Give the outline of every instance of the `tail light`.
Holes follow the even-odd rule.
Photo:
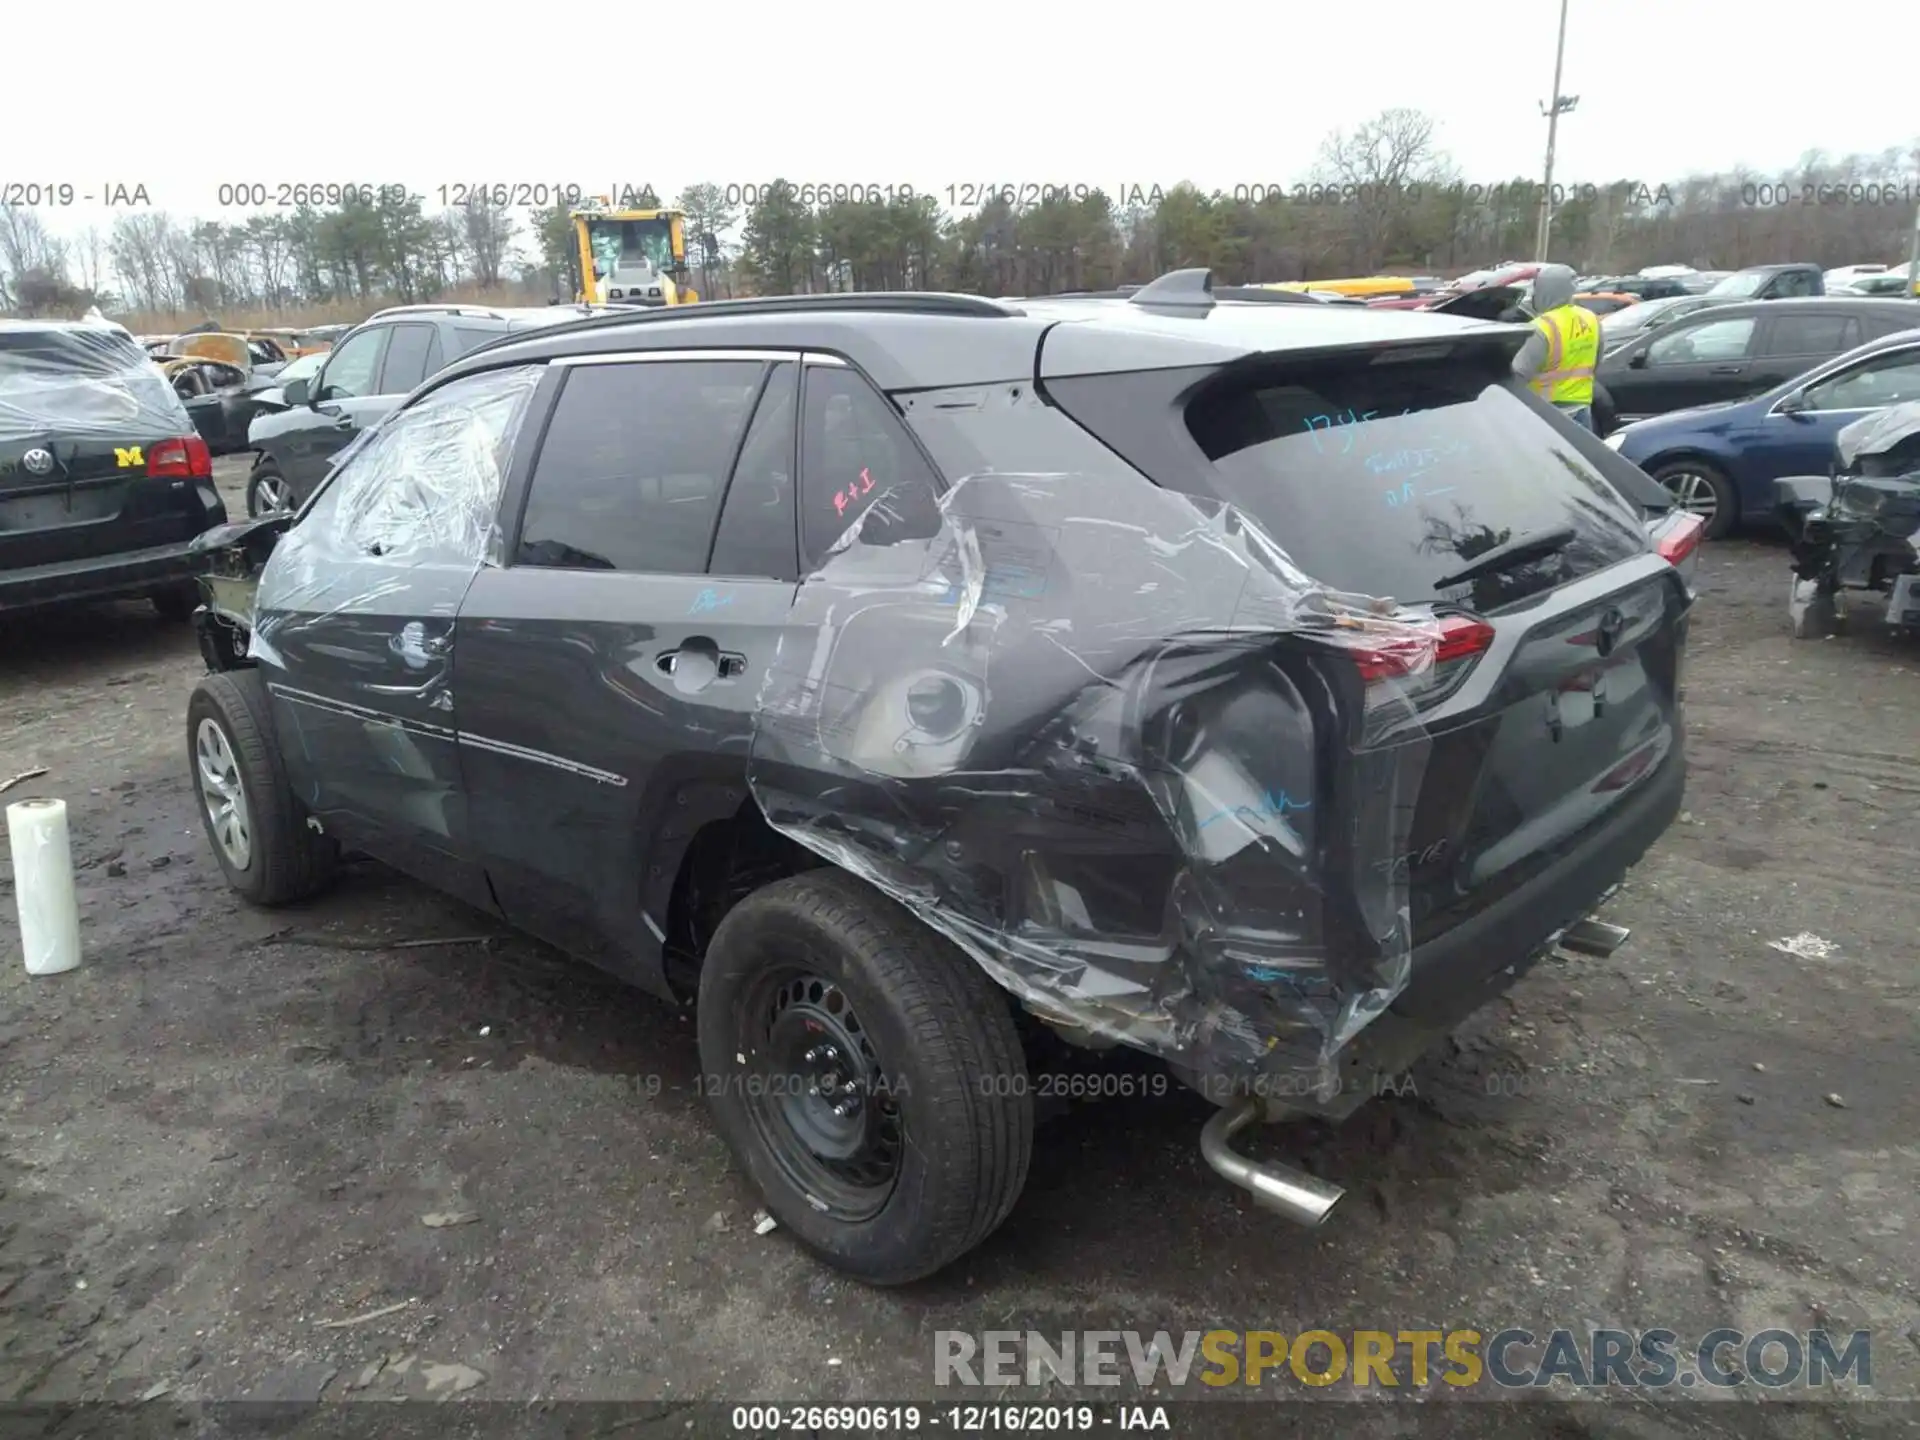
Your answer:
[[[1491,646],[1496,630],[1484,621],[1469,616],[1445,616],[1432,626],[1410,627],[1409,633],[1386,642],[1349,651],[1369,690],[1369,704],[1391,697],[1432,698],[1453,687]]]
[[[1698,550],[1704,535],[1705,521],[1698,515],[1682,512],[1669,520],[1660,533],[1655,544],[1657,554],[1678,568]]]
[[[212,475],[211,455],[205,440],[197,435],[166,440],[150,446],[147,451],[147,474],[150,478],[209,479]]]
[[[1593,793],[1609,793],[1624,790],[1645,776],[1664,752],[1658,743],[1650,743],[1631,755],[1604,775],[1592,787]]]

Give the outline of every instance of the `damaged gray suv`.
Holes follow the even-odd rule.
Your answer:
[[[213,853],[241,897],[274,906],[317,891],[346,850],[368,854],[672,1001],[696,1005],[703,1093],[732,1152],[778,1221],[835,1266],[875,1284],[925,1277],[983,1241],[1013,1210],[1027,1173],[1044,1045],[1143,1051],[1220,1107],[1199,1138],[1208,1164],[1277,1213],[1317,1225],[1341,1195],[1330,1181],[1237,1154],[1231,1138],[1256,1120],[1345,1116],[1555,946],[1608,953],[1626,937],[1590,914],[1675,818],[1683,790],[1682,668],[1698,525],[1640,473],[1509,378],[1523,329],[1422,315],[1227,300],[1196,270],[1117,296],[1002,301],[923,293],[772,298],[583,320],[485,346],[431,378],[300,509],[210,533],[200,636],[210,672],[190,699],[187,741]]]

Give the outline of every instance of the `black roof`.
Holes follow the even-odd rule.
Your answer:
[[[1042,336],[1058,327],[1062,333],[1048,344],[1047,372],[1055,375],[1217,364],[1258,353],[1446,341],[1465,333],[1523,331],[1438,315],[1329,305],[1310,299],[1274,302],[1270,291],[1242,300],[1237,286],[1212,290],[1206,271],[1181,271],[1134,291],[1010,300],[927,292],[836,293],[720,301],[580,319],[510,335],[469,352],[442,371],[437,381],[505,364],[536,363],[574,355],[673,350],[811,350],[842,355],[891,392],[1033,379]]]

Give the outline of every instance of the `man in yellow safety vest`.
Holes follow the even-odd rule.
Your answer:
[[[1514,373],[1542,397],[1589,430],[1594,428],[1592,412],[1595,368],[1599,359],[1600,331],[1598,318],[1591,312],[1570,302],[1575,292],[1575,272],[1563,265],[1543,265],[1533,281],[1534,331],[1513,362]]]

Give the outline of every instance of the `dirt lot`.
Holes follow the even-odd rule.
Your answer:
[[[1785,635],[1783,552],[1768,542],[1731,541],[1708,551],[1692,651],[1690,809],[1608,910],[1635,938],[1613,959],[1552,961],[1415,1075],[1414,1092],[1375,1101],[1342,1131],[1269,1131],[1261,1143],[1351,1187],[1348,1202],[1315,1234],[1264,1217],[1201,1164],[1195,1140],[1207,1108],[1188,1097],[1094,1102],[1043,1130],[1024,1200],[999,1236],[945,1277],[906,1292],[876,1293],[831,1275],[780,1234],[754,1234],[754,1202],[703,1119],[690,1020],[522,938],[405,949],[395,941],[487,933],[488,922],[370,865],[303,911],[251,912],[230,898],[202,838],[185,762],[184,704],[200,665],[190,632],[136,606],[35,620],[0,632],[0,775],[42,765],[51,773],[8,794],[62,796],[70,807],[89,961],[79,973],[31,982],[20,968],[9,872],[0,896],[0,1400],[139,1396],[161,1381],[198,1398],[461,1393],[461,1399],[891,1398],[929,1395],[935,1330],[1500,1327],[1873,1328],[1876,1391],[1920,1396],[1920,1095],[1916,1095],[1920,651],[1874,632],[1797,645]],[[1838,947],[1820,960],[1769,947],[1803,931]],[[473,1212],[471,1223],[429,1228],[434,1213]],[[320,1325],[400,1306],[363,1325]]]

